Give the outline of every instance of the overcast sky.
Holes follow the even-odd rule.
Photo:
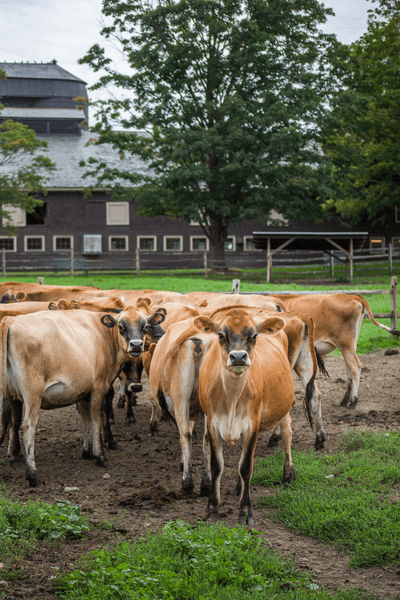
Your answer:
[[[0,62],[49,62],[55,58],[60,66],[91,85],[96,82],[98,76],[89,67],[78,65],[77,60],[84,56],[90,47],[96,42],[103,44],[100,34],[102,16],[101,12],[102,0],[0,0]],[[366,0],[326,0],[325,5],[333,8],[336,16],[330,18],[324,30],[330,33],[335,33],[340,41],[348,44],[357,40],[367,30],[367,11],[372,5]],[[119,56],[115,53],[115,59],[119,60]]]

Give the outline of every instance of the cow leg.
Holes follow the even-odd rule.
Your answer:
[[[132,407],[137,405],[136,401],[137,397],[136,393],[132,392],[125,388],[126,406],[126,420],[127,424],[131,427],[137,427],[137,422]]]
[[[220,493],[220,482],[224,466],[223,451],[222,439],[219,432],[215,431],[211,423],[208,423],[207,428],[210,447],[210,460],[212,481],[211,482],[211,489],[208,502],[207,510],[207,514],[211,519],[213,521],[217,521],[219,517]]]
[[[119,385],[117,407],[120,408],[124,408],[125,406],[126,399],[125,394],[125,384],[123,380],[119,378]]]
[[[9,403],[11,411],[11,427],[9,433],[9,437],[8,454],[10,458],[10,464],[13,466],[17,466],[21,463],[25,463],[25,459],[21,453],[21,447],[20,443],[19,432],[22,420],[23,406],[21,402],[17,400],[10,399]]]
[[[23,419],[22,426],[26,456],[26,478],[29,483],[29,487],[35,487],[41,484],[37,478],[37,475],[34,454],[35,437],[41,402],[41,397],[33,397],[27,398],[24,393],[24,398],[25,414]]]
[[[105,442],[107,445],[109,450],[121,450],[121,446],[118,445],[113,436],[110,424],[110,415],[113,415],[113,411],[112,404],[114,396],[114,389],[112,386],[108,391],[102,405],[102,425]]]
[[[90,409],[90,396],[81,401],[77,402],[77,407],[81,416],[82,420],[84,433],[84,437],[82,455],[82,459],[87,460],[91,460],[93,457],[91,446],[91,432]]]
[[[348,376],[348,382],[346,392],[340,406],[345,407],[351,410],[355,409],[358,401],[358,395],[362,365],[354,349],[352,348],[340,348],[344,360],[346,365]]]
[[[239,503],[239,524],[243,525],[247,524],[254,525],[254,520],[251,503],[250,494],[250,482],[253,470],[254,453],[258,435],[258,428],[247,433],[242,445],[242,451],[238,469],[241,486],[241,495]]]
[[[315,379],[312,378],[312,364],[308,365],[302,364],[296,364],[294,370],[301,381],[306,391],[306,394],[304,402],[307,414],[309,418],[311,426],[316,425],[316,437],[314,445],[315,449],[319,450],[324,448],[324,443],[326,438],[323,427],[321,412],[321,394],[316,383]]]
[[[272,448],[277,446],[279,441],[283,438],[281,438],[280,427],[278,423],[278,426],[274,428],[273,432],[268,442],[268,443],[267,447]]]
[[[90,419],[92,439],[93,457],[97,462],[99,466],[106,466],[107,462],[102,449],[100,432],[101,426],[102,408],[104,397],[100,392],[93,391],[91,396],[90,409]]]
[[[287,484],[295,479],[295,474],[291,456],[291,450],[292,434],[291,423],[292,421],[289,413],[288,413],[280,423],[282,439],[284,444],[285,455],[284,472],[282,483]]]
[[[211,479],[212,481],[211,472],[211,459],[209,439],[207,428],[207,418],[208,417],[204,416],[204,427],[203,446],[204,468],[204,473],[201,481],[200,490],[200,496],[209,496],[211,489]]]
[[[153,437],[156,437],[158,432],[157,417],[157,406],[158,406],[154,398],[150,397],[151,405],[151,411],[150,426],[149,435]]]

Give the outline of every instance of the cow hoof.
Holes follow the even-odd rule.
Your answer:
[[[353,402],[349,403],[348,408],[347,406],[348,410],[355,410],[356,408],[356,404],[357,406],[358,399],[355,399]]]
[[[219,520],[219,511],[215,509],[214,508],[210,514],[210,520],[213,522],[218,522]]]
[[[137,422],[132,420],[127,420],[127,425],[132,428],[138,428]]]
[[[205,477],[203,477],[201,482],[200,489],[200,496],[203,497],[208,497],[210,493],[211,489],[211,480],[209,480]]]
[[[254,524],[254,519],[252,515],[250,514],[239,514],[239,518],[238,521],[240,525],[246,525],[253,526]]]
[[[279,441],[281,440],[281,436],[280,435],[272,434],[268,442],[267,447],[272,448],[277,446]]]
[[[93,458],[91,451],[87,450],[83,450],[82,453],[82,459],[85,460],[92,460]]]
[[[44,485],[43,483],[38,480],[36,475],[32,475],[28,474],[26,475],[26,479],[27,479],[29,484],[29,488],[40,487]]]
[[[294,469],[292,466],[291,468],[287,474],[285,472],[284,475],[282,482],[283,485],[286,485],[290,483],[295,480],[295,474]]]
[[[191,477],[190,479],[184,480],[182,480],[182,491],[186,496],[186,494],[190,494],[193,492],[194,486],[192,479]]]
[[[320,450],[324,448],[324,444],[325,440],[326,439],[324,434],[321,435],[316,437],[315,443],[314,444],[315,450]]]

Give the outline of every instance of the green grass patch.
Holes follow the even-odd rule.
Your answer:
[[[351,567],[364,567],[380,565],[400,564],[400,469],[400,432],[379,434],[352,431],[343,436],[341,451],[331,455],[317,453],[313,450],[308,452],[293,451],[296,480],[289,486],[279,487],[274,495],[260,500],[259,505],[276,509],[274,516],[292,530],[298,530],[321,541],[334,543],[351,553]],[[252,482],[271,487],[281,480],[284,460],[283,453],[279,451],[264,459],[256,461]]]
[[[5,569],[2,573],[2,578],[8,575],[15,576],[15,569],[18,564],[16,560],[24,557],[28,552],[32,552],[38,543],[48,543],[57,540],[62,540],[68,537],[83,537],[88,528],[87,519],[81,515],[80,508],[66,501],[59,502],[55,505],[44,503],[39,501],[29,502],[25,504],[12,500],[4,487],[0,485],[0,561],[5,563]]]
[[[312,597],[318,600],[332,599],[343,600],[366,600],[361,591],[345,591],[334,594],[319,589],[311,577],[296,569],[292,562],[284,560],[263,544],[256,532],[250,532],[244,528],[230,529],[222,525],[209,525],[201,523],[193,527],[181,521],[167,523],[161,532],[150,532],[139,541],[124,542],[109,550],[99,550],[84,558],[80,569],[58,578],[55,583],[59,597],[65,600],[126,600],[131,599],[162,600],[252,600],[272,598],[305,600]]]

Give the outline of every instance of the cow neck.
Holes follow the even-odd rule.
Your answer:
[[[233,377],[226,368],[223,364],[223,358],[220,352],[220,348],[218,346],[218,351],[220,354],[220,359],[222,367],[222,383],[227,404],[232,405],[236,405],[243,392],[251,366],[241,377]]]

